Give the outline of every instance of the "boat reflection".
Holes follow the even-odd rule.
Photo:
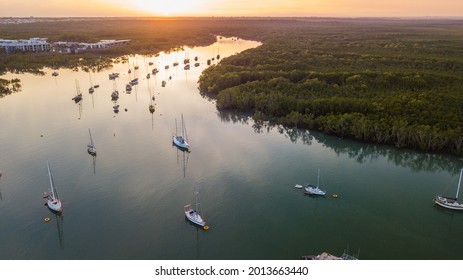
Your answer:
[[[3,200],[1,186],[0,188],[0,200]],[[1,171],[0,172],[0,180],[2,176],[3,175]]]
[[[52,220],[53,218],[55,220],[56,228],[58,236],[58,240],[59,248],[62,249],[63,249],[64,241],[64,215],[63,217],[62,213],[53,211],[51,209],[47,208],[50,212],[52,216]]]
[[[79,102],[78,105],[78,111],[79,115],[78,119],[80,120],[82,117],[83,109],[82,102]]]
[[[172,143],[172,147],[176,148],[177,156],[177,165],[179,165],[181,160],[183,174],[184,179],[186,176],[186,172],[188,163],[189,155],[190,153],[188,149],[186,149],[179,147]]]
[[[90,154],[90,153],[88,154],[92,156],[92,161],[93,173],[96,174],[96,154]]]

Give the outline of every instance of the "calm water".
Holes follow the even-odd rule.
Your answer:
[[[360,259],[463,259],[463,214],[437,208],[430,200],[438,193],[454,195],[462,160],[451,156],[433,156],[414,152],[352,142],[307,131],[262,127],[243,116],[217,112],[214,102],[200,96],[197,87],[197,80],[208,59],[220,52],[222,58],[259,45],[255,42],[224,39],[208,47],[188,49],[180,53],[162,54],[158,57],[131,56],[128,64],[115,64],[113,69],[91,74],[92,83],[101,85],[93,95],[88,94],[90,75],[84,71],[59,70],[59,77],[52,77],[49,68],[45,76],[7,74],[6,78],[19,77],[22,82],[22,91],[0,99],[0,170],[4,173],[0,180],[0,259],[298,259],[301,255],[316,254],[326,251],[339,255],[349,246],[350,252],[360,252]],[[211,227],[207,233],[184,220],[183,205],[194,202],[194,189],[199,188],[204,217]],[[62,217],[52,214],[44,204],[42,193],[48,189],[47,158],[50,163],[64,209]],[[192,152],[187,155],[171,145],[171,138],[175,130],[175,119],[179,120],[183,112]],[[303,195],[303,191],[293,187],[295,183],[316,182],[318,167],[321,171],[321,183],[328,193],[326,198],[314,198]],[[121,72],[115,83],[120,92],[120,113],[114,114],[110,97],[114,84],[107,78],[110,72]],[[127,72],[134,64],[139,65],[138,75],[140,82],[131,94],[125,94],[125,85],[130,78]],[[85,151],[90,127],[98,153],[95,160]],[[199,57],[200,66],[184,72],[182,62],[186,55],[190,58]],[[81,106],[72,102],[77,78],[84,97]],[[150,91],[156,96],[156,111],[151,115],[148,109]],[[154,65],[162,71],[146,80],[146,74]],[[163,89],[160,81],[172,78]],[[179,67],[171,67],[174,61],[180,62]],[[48,224],[43,221],[46,216],[52,218]],[[166,64],[171,64],[169,71],[163,68]],[[337,200],[330,196],[338,193]]]

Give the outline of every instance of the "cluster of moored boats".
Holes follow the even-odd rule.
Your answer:
[[[54,182],[52,173],[47,159],[47,165],[49,180],[50,188],[49,192],[45,192],[43,198],[46,198],[46,203],[49,209],[60,214],[63,210],[62,203],[59,196]],[[205,230],[209,229],[199,210],[199,202],[198,200],[199,192],[196,191],[195,194],[196,201],[194,209],[191,204],[185,205],[184,208],[185,217],[192,223],[201,227]],[[181,128],[181,133],[178,133],[177,128],[177,120],[175,120],[176,130],[175,135],[173,135],[172,140],[173,145],[177,146],[182,151],[190,152],[190,145],[187,140],[187,133],[185,124],[182,113],[181,118],[182,123]],[[96,156],[97,152],[95,147],[90,129],[88,129],[90,142],[87,145],[87,152],[94,157]],[[50,221],[49,217],[44,221]]]
[[[47,165],[50,187],[50,191],[45,193],[43,197],[47,200],[46,204],[52,211],[60,213],[63,209],[62,204],[57,192],[48,160],[47,161]],[[199,210],[199,192],[195,191],[196,202],[194,207],[190,204],[184,206],[185,217],[194,224],[199,226],[206,230],[209,229]],[[181,132],[178,134],[177,127],[177,121],[175,118],[175,123],[176,131],[172,138],[172,143],[181,150],[184,151],[190,152],[191,148],[188,142],[185,124],[182,113],[181,118]],[[121,74],[112,72],[108,75],[110,80],[114,80],[113,89],[111,96],[111,100],[114,101],[113,109],[115,113],[118,113],[120,105],[117,102],[119,95],[115,81]],[[90,141],[87,145],[87,152],[91,155],[95,157],[97,152],[92,137],[90,129],[89,130]],[[76,95],[71,99],[80,104],[83,98],[82,92],[80,90],[79,83],[76,79]],[[131,93],[133,86],[138,85],[139,80],[136,76],[126,84],[126,93]],[[150,99],[149,110],[152,114],[155,110],[154,103],[155,97],[151,95],[151,90],[150,93]],[[89,94],[93,94],[95,90],[100,85],[93,85],[90,72],[89,74],[90,82]],[[146,79],[150,79],[151,75],[155,75],[159,72],[158,68],[154,68],[146,74]],[[189,58],[185,58],[183,70],[190,70],[191,68]],[[220,59],[220,55],[218,55],[207,60],[207,65],[211,65],[211,61],[218,60]],[[194,67],[199,67],[200,65],[198,56],[194,56]],[[55,77],[60,74],[55,70],[51,75]],[[164,79],[161,84],[163,88],[166,86],[166,82]],[[172,67],[177,67],[180,63],[174,62]],[[167,71],[171,65],[165,65],[164,67]],[[134,71],[140,68],[134,64]],[[132,71],[129,67],[128,71],[129,77]],[[149,62],[148,65],[152,66],[154,62]],[[169,76],[168,79],[171,80],[173,76]],[[45,221],[49,221],[48,217]]]
[[[119,92],[117,88],[115,80],[120,77],[120,73],[115,72],[108,74],[110,80],[113,80],[114,82],[113,90],[111,94],[111,100],[114,101],[113,109],[115,113],[119,113],[119,106],[117,103],[119,96]],[[136,76],[135,78],[129,80],[125,87],[126,93],[130,94],[132,91],[134,86],[139,84],[139,80]],[[79,84],[76,79],[76,95],[71,99],[78,103],[84,98],[80,89]],[[90,80],[89,94],[93,94],[95,90],[99,85],[93,85],[90,72],[89,74]],[[147,72],[146,79],[150,79],[151,75],[155,75],[160,72],[157,68],[153,68],[151,72]],[[184,70],[190,70],[190,59],[185,57],[184,61]],[[220,54],[217,54],[217,56],[207,60],[207,65],[211,65],[211,61],[218,60],[220,59]],[[200,66],[199,60],[198,56],[195,56],[194,61],[195,61],[194,66],[196,67]],[[165,87],[167,82],[163,79],[160,86]],[[149,107],[150,112],[154,111],[154,105],[150,104]],[[52,76],[57,76],[60,74],[56,71],[52,72]],[[140,67],[134,64],[134,70],[138,70]],[[170,67],[170,65],[165,65],[164,69],[168,70]],[[179,62],[174,62],[173,65],[175,67],[179,65]],[[128,71],[129,77],[132,71],[129,67]],[[149,61],[148,65],[151,66],[155,63]],[[171,80],[173,76],[169,76],[168,79]]]

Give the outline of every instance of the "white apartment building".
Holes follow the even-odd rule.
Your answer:
[[[12,53],[15,51],[32,52],[45,52],[50,51],[53,47],[55,51],[60,51],[71,52],[71,50],[82,51],[93,49],[101,49],[121,46],[129,44],[131,40],[102,40],[96,43],[67,42],[62,42],[48,43],[46,38],[30,38],[29,40],[23,39],[16,40],[12,40],[0,39],[0,48],[3,48],[7,54]]]
[[[0,48],[3,48],[5,51],[5,53],[11,53],[15,51],[15,50],[27,52],[44,52],[49,51],[51,47],[49,43],[47,42],[47,38],[31,38],[28,40],[24,39],[16,40],[12,40],[0,39]]]

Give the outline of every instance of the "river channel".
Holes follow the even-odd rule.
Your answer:
[[[463,214],[442,209],[433,204],[432,198],[437,194],[454,195],[463,161],[453,156],[429,154],[355,142],[310,131],[256,124],[247,116],[217,111],[214,101],[200,95],[197,82],[201,71],[208,67],[207,60],[220,54],[220,59],[256,47],[260,43],[233,38],[220,38],[211,46],[190,48],[154,57],[130,56],[127,63],[115,63],[111,69],[91,73],[61,68],[55,78],[51,69],[45,69],[46,75],[6,74],[5,79],[20,78],[22,91],[0,98],[0,259],[164,259],[295,259],[324,252],[340,255],[346,250],[362,259],[463,259]],[[64,208],[62,216],[54,215],[44,204],[43,193],[49,189],[46,159],[49,163]],[[206,231],[193,225],[184,218],[184,204],[195,204],[194,192],[198,190],[203,216],[210,228]],[[172,135],[181,128],[182,113],[192,153],[183,152],[172,145]],[[315,183],[320,169],[320,185],[328,194],[324,197],[309,197],[294,184]],[[115,114],[110,96],[115,87],[119,92],[120,111]],[[98,153],[96,157],[89,155],[86,149],[89,139],[89,128]],[[129,95],[125,90],[125,85],[136,76],[140,80]],[[78,104],[72,100],[76,93],[76,80],[84,99]],[[191,70],[183,70],[185,58],[190,58]],[[153,95],[156,110],[151,114],[148,108]],[[91,83],[100,85],[92,95],[88,91]],[[156,67],[161,71],[148,79],[146,75]],[[121,73],[115,82],[107,77],[114,72]],[[199,67],[193,66],[195,56]]]

